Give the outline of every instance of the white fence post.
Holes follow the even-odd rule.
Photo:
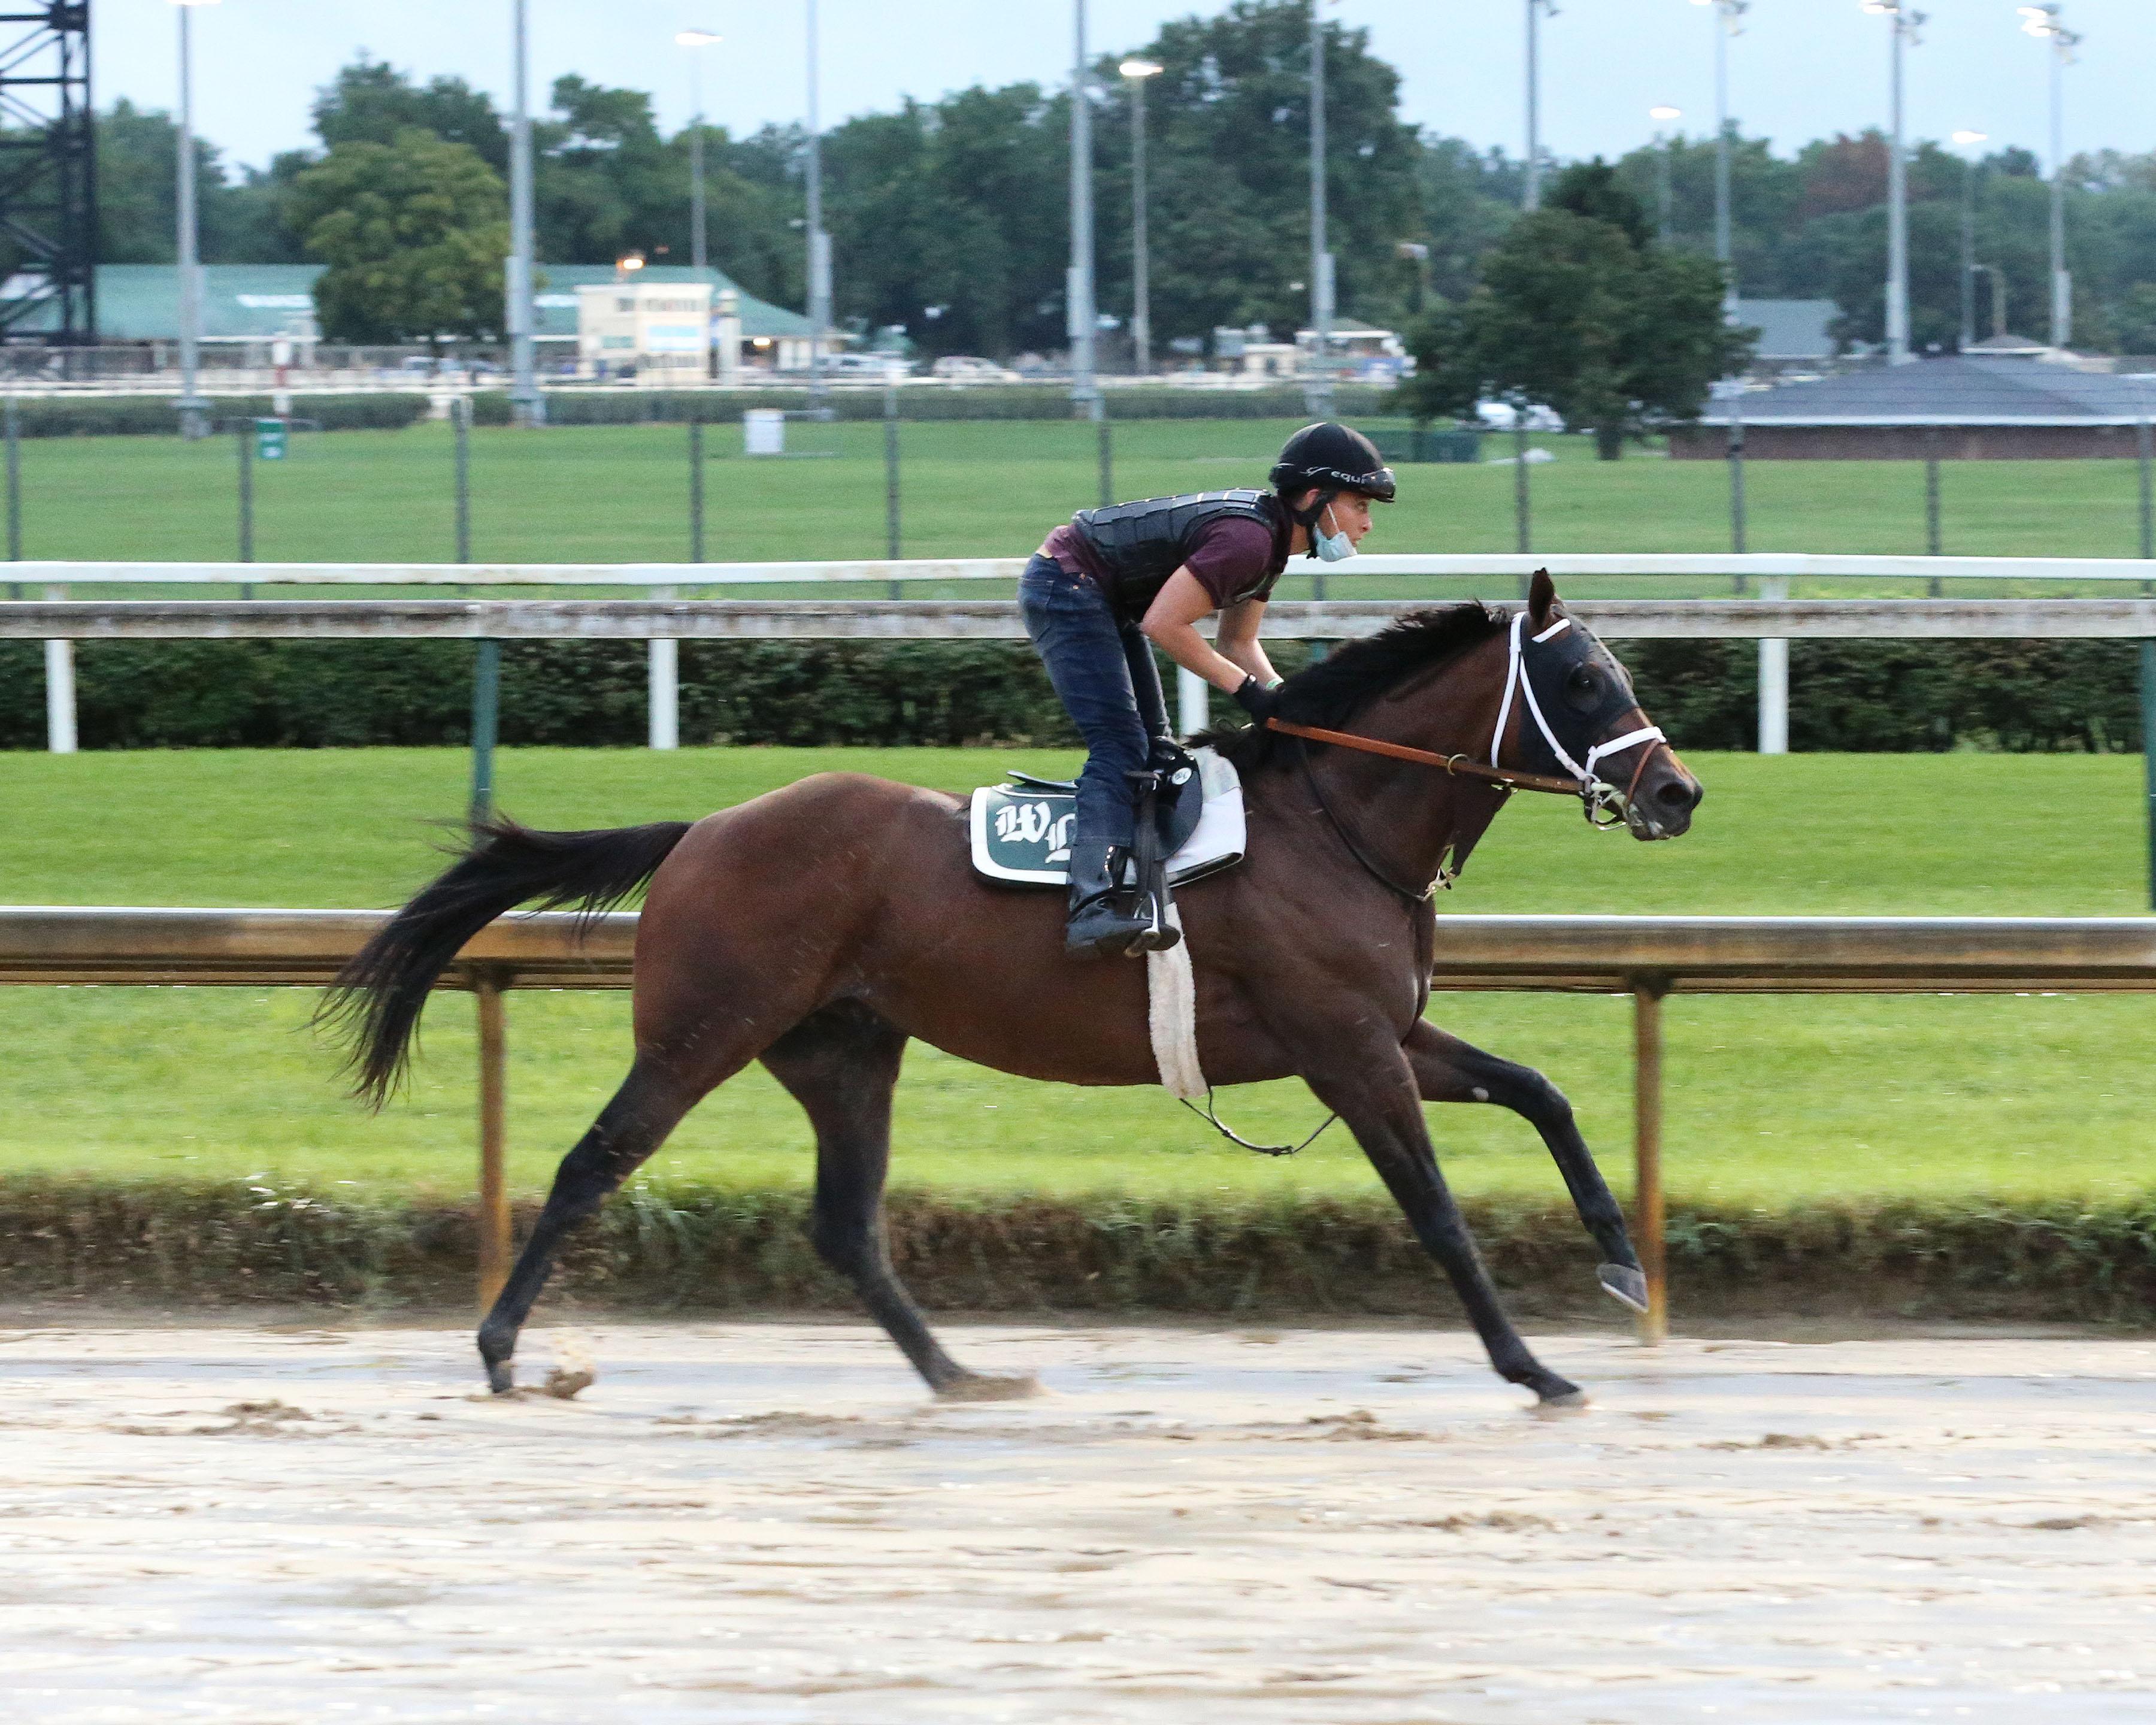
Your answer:
[[[1196,673],[1178,665],[1177,672],[1178,734],[1186,737],[1205,728],[1208,721],[1209,685]]]
[[[678,643],[672,639],[652,639],[649,644],[649,747],[654,750],[675,750],[679,745]],[[670,600],[677,595],[675,588],[659,586],[650,591],[654,600]]]
[[[48,640],[44,645],[49,751],[58,755],[77,752],[78,743],[73,648],[71,640]],[[69,593],[64,584],[47,587],[44,598],[52,602],[65,601]]]
[[[1781,755],[1788,752],[1789,722],[1788,639],[1764,637],[1759,640],[1758,679],[1758,752],[1763,755]],[[1789,583],[1784,578],[1767,578],[1760,582],[1760,597],[1773,600],[1787,599]]]

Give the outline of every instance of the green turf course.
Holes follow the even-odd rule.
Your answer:
[[[1678,999],[1668,1003],[1669,1182],[1677,1201],[1768,1207],[1837,1199],[2121,1199],[2156,1187],[2144,1076],[2156,1004],[2138,998]],[[1710,793],[1693,834],[1662,846],[1589,831],[1569,802],[1523,798],[1505,814],[1448,911],[2129,915],[2143,908],[2138,757],[1957,756],[1698,757]],[[435,1000],[411,1098],[373,1119],[339,1101],[326,1054],[303,1028],[310,1000],[292,991],[0,988],[1,1168],[15,1173],[452,1199],[469,1194],[474,1159],[472,1005],[459,995]],[[0,902],[372,906],[398,902],[436,868],[428,823],[459,809],[468,761],[459,751],[0,755]],[[1374,1178],[1337,1129],[1296,1161],[1263,1163],[1221,1142],[1159,1092],[1055,1090],[986,1073],[915,1045],[900,1097],[895,1184],[957,1194],[1373,1196]],[[1066,770],[1074,757],[1050,751],[506,751],[501,803],[524,820],[566,827],[693,816],[823,768],[855,768],[957,790],[1016,767]],[[624,996],[521,992],[511,997],[512,1184],[537,1192],[626,1064]],[[1620,999],[1440,994],[1431,1015],[1473,1040],[1543,1067],[1567,1089],[1618,1185],[1629,1165],[1629,1004]],[[809,1176],[808,1134],[792,1102],[755,1068],[707,1101],[651,1166],[653,1179],[723,1189],[798,1188]],[[1466,1194],[1555,1200],[1562,1188],[1529,1130],[1507,1115],[1455,1106],[1431,1111],[1447,1173]],[[1286,1135],[1318,1117],[1296,1083],[1229,1092],[1230,1116],[1248,1131]]]
[[[485,562],[672,561],[687,557],[687,429],[675,424],[474,432],[472,449],[473,556]],[[237,454],[232,438],[191,444],[161,438],[49,439],[23,445],[23,555],[31,559],[229,560],[237,555]],[[453,561],[451,434],[445,425],[425,424],[402,431],[295,434],[287,461],[255,464],[255,556],[261,561]],[[1053,524],[1100,499],[1094,427],[1083,422],[936,422],[901,428],[904,552],[908,557],[1023,556]],[[796,444],[828,452],[776,460],[742,458],[736,427],[708,427],[707,556],[713,560],[877,558],[886,554],[883,428],[875,423],[790,427]],[[1537,439],[1558,459],[1531,470],[1537,551],[1711,552],[1728,549],[1727,479],[1722,462],[1670,460],[1651,449],[1602,464],[1583,439]],[[2138,482],[2131,461],[1948,462],[1943,466],[1943,549],[1951,554],[2137,556]],[[1795,461],[1748,465],[1748,546],[1757,551],[1916,554],[1926,549],[1921,463]],[[1291,421],[1134,421],[1115,427],[1115,491],[1124,497],[1259,483]],[[1419,465],[1403,469],[1400,502],[1383,512],[1368,550],[1464,553],[1513,551],[1513,469],[1493,465]],[[1464,595],[1468,588],[1340,573],[1330,578],[1333,596]],[[1591,591],[1609,594],[1697,590],[1676,584],[1596,583]],[[1306,596],[1309,583],[1298,570],[1281,596]],[[1486,439],[1486,454],[1509,451],[1510,439]]]

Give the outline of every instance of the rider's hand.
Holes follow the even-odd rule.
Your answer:
[[[1263,728],[1268,721],[1278,714],[1281,704],[1278,684],[1264,685],[1254,675],[1247,675],[1231,696],[1250,715],[1255,726]]]

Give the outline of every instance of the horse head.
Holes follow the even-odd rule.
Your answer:
[[[1590,818],[1600,824],[1623,823],[1637,839],[1676,838],[1687,829],[1704,790],[1641,708],[1628,671],[1583,623],[1568,614],[1547,570],[1532,578],[1527,606],[1510,619],[1506,685],[1490,749],[1490,764],[1569,776],[1581,782]]]

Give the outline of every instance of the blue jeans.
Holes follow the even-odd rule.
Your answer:
[[[1130,846],[1136,838],[1132,796],[1125,774],[1147,768],[1152,737],[1170,735],[1153,649],[1134,620],[1120,617],[1096,582],[1065,571],[1054,559],[1035,554],[1020,578],[1019,602],[1024,623],[1060,700],[1086,740],[1089,754],[1078,783],[1076,809],[1080,831],[1116,845]]]

